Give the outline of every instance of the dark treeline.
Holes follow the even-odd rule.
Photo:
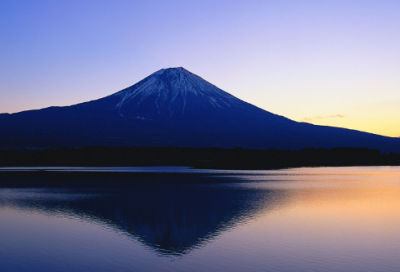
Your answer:
[[[0,150],[0,166],[190,166],[198,168],[231,169],[273,169],[291,167],[316,166],[357,166],[380,165],[400,165],[400,154],[391,153],[386,154],[379,151],[365,148],[344,148],[340,147],[329,149],[322,149],[308,148],[300,150],[262,150],[235,148],[231,149],[209,148],[151,147],[87,147],[81,148],[49,149],[29,152]]]

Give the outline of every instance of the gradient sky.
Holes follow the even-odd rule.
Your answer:
[[[126,0],[0,0],[0,112],[14,112],[57,105],[69,105],[107,96],[133,84],[160,69],[181,66],[237,97],[266,110],[295,120],[317,124],[343,127],[396,137],[400,135],[400,0],[343,0],[298,0],[228,1]]]

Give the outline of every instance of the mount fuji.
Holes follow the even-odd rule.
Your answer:
[[[363,147],[385,151],[400,152],[400,139],[388,137],[347,129],[328,127],[296,122],[284,117],[271,113],[241,100],[233,96],[185,69],[180,67],[159,70],[132,86],[104,98],[66,107],[53,107],[10,114],[0,114],[0,148],[24,148],[106,146],[170,146],[193,147],[220,147],[227,148],[236,147],[266,149],[299,149],[309,147],[321,148],[344,147]]]

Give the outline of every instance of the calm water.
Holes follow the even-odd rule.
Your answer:
[[[46,168],[36,169],[0,169],[0,271],[400,271],[400,167],[305,168],[274,171],[234,171],[196,170],[176,168]]]

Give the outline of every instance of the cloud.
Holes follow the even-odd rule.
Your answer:
[[[322,119],[339,118],[343,118],[346,116],[344,115],[339,114],[335,115],[325,116],[307,117],[302,119],[299,121],[309,122],[316,119]]]

